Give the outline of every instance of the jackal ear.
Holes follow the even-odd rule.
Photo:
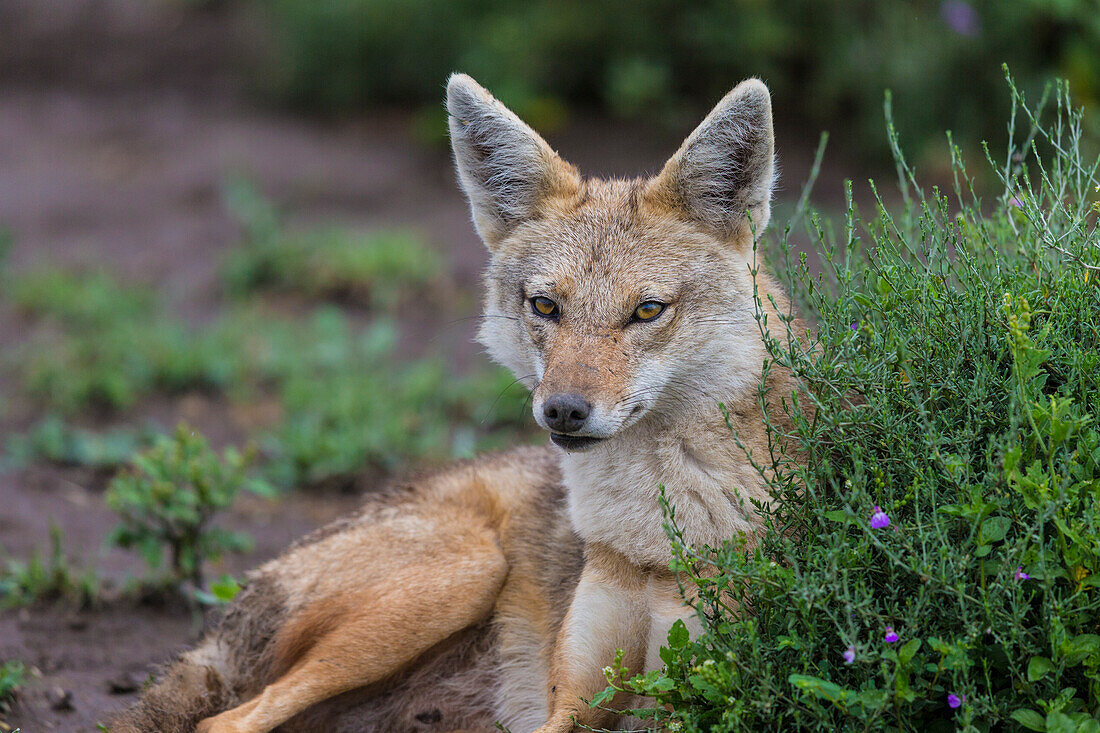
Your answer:
[[[665,205],[680,209],[690,218],[725,239],[742,241],[754,231],[762,233],[770,217],[770,198],[775,179],[774,144],[770,95],[764,83],[757,79],[750,79],[740,83],[721,100],[704,120],[690,135],[649,186],[648,195]]]
[[[534,216],[548,200],[575,196],[581,187],[581,179],[575,168],[562,160],[538,134],[470,77],[464,74],[452,74],[447,85],[447,105],[451,143],[461,184],[468,198],[474,223],[481,237],[491,250],[521,221]]]

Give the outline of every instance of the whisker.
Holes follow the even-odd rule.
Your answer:
[[[533,393],[538,386],[538,382],[536,381],[535,385],[532,387],[527,396],[521,405],[519,416],[519,419],[523,420],[523,417],[527,410],[527,403],[533,400]]]
[[[537,376],[534,374],[529,374],[515,379],[502,389],[488,409],[486,414],[482,419],[479,424],[484,425],[491,416],[492,412],[502,397],[511,387],[525,379],[531,379]]]
[[[628,409],[640,404],[653,395],[662,396],[666,395],[686,401],[708,397],[717,403],[722,401],[720,397],[696,382],[679,378],[672,378],[664,385],[639,389],[622,395],[619,399],[619,403]]]
[[[499,314],[478,314],[450,320],[446,325],[471,320],[489,319],[492,318],[516,321],[521,319],[518,317]]]
[[[441,323],[442,328],[427,341],[434,341],[439,338],[452,327],[465,322],[473,320],[490,319],[499,319],[515,321],[519,321],[520,318],[511,316],[488,314],[479,314],[455,319]]]

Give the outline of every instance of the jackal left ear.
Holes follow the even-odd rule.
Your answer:
[[[741,241],[763,231],[770,217],[770,198],[775,179],[774,144],[770,95],[764,83],[756,78],[742,82],[726,95],[686,140],[650,185],[647,192],[654,200],[682,211],[690,218],[725,239]]]
[[[449,79],[447,91],[450,137],[461,184],[469,200],[474,224],[486,244],[492,251],[517,223],[538,213],[540,206],[549,199],[572,197],[581,189],[581,179],[575,168],[564,162],[540,136],[469,76],[454,73]]]

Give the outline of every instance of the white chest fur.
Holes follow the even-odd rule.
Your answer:
[[[766,500],[763,482],[728,434],[719,437],[700,430],[692,440],[676,429],[648,431],[642,423],[585,453],[564,454],[561,463],[569,498],[570,517],[575,530],[587,542],[606,543],[640,566],[665,565],[671,557],[670,544],[662,525],[664,520],[658,497],[658,485],[664,486],[686,540],[692,544],[718,546],[738,533],[753,530],[756,513],[749,499]]]

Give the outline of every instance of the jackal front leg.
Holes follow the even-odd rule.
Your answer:
[[[594,727],[605,727],[615,716],[604,710],[592,709],[586,702],[608,685],[603,670],[614,658],[620,648],[624,653],[623,665],[639,673],[645,661],[649,622],[645,598],[646,578],[645,573],[615,551],[600,545],[586,547],[585,565],[572,602],[559,634],[550,673],[550,719],[534,733],[563,733],[574,730],[574,722]]]
[[[381,580],[362,588],[350,587],[336,597],[317,600],[281,631],[275,646],[292,649],[286,671],[252,700],[200,723],[195,733],[265,733],[315,704],[342,693],[386,678],[450,636],[490,615],[507,572],[507,564],[492,535],[468,531],[458,536],[435,536],[434,551],[417,556],[420,560],[403,564]],[[367,551],[385,553],[384,547],[372,547]],[[441,546],[461,549],[439,551]]]

